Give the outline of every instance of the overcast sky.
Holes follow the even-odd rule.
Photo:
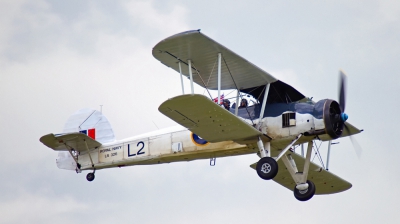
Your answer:
[[[157,1],[54,1],[2,0],[0,4],[0,135],[1,148],[0,179],[0,223],[133,223],[261,223],[397,223],[400,218],[398,208],[400,180],[398,176],[400,151],[397,147],[399,117],[400,73],[400,3],[393,1],[258,1],[189,1],[179,0]],[[103,104],[103,112],[113,127],[117,139],[123,138],[176,125],[173,121],[158,112],[157,107],[168,98],[181,94],[179,75],[152,57],[152,47],[163,39],[176,33],[199,28],[205,34],[315,100],[338,97],[338,70],[343,69],[348,75],[348,89],[346,110],[351,124],[365,131],[355,137],[363,149],[362,157],[358,159],[349,138],[339,139],[340,144],[332,146],[330,171],[352,183],[353,188],[340,194],[316,196],[306,203],[295,200],[292,192],[271,181],[262,181],[249,165],[260,159],[255,155],[217,159],[215,167],[210,167],[208,160],[149,166],[139,166],[96,171],[96,181],[86,182],[86,172],[79,175],[72,171],[60,170],[55,165],[57,154],[39,142],[41,135],[61,132],[68,117],[81,108],[99,109]],[[321,152],[325,158],[327,146]]]

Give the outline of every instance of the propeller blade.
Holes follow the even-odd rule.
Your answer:
[[[349,135],[351,141],[353,145],[353,147],[355,150],[356,156],[357,154],[358,159],[360,159],[362,155],[362,149],[361,147],[356,140],[352,135]],[[344,126],[349,133],[350,133],[349,127],[345,124],[344,125]]]
[[[341,110],[342,113],[344,113],[345,109],[346,90],[346,76],[342,70],[340,70],[340,76],[339,93],[339,103]]]

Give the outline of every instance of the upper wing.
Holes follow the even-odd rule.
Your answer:
[[[178,62],[181,62],[182,74],[189,77],[188,60],[192,60],[192,70],[194,82],[203,87],[211,89],[217,89],[218,81],[217,73],[218,67],[218,53],[222,53],[221,72],[221,89],[239,89],[243,92],[250,94],[262,101],[263,95],[261,93],[264,89],[267,83],[271,83],[271,90],[268,96],[268,102],[287,102],[288,99],[293,102],[304,98],[305,96],[289,85],[279,80],[217,42],[203,34],[198,29],[177,34],[167,38],[161,41],[154,47],[152,52],[153,56],[167,66],[178,72],[180,72]]]
[[[228,71],[230,71],[239,89],[243,89],[266,84],[278,81],[274,77],[215,41],[203,34],[197,30],[177,34],[167,38],[158,43],[153,49],[153,56],[167,66],[179,72],[178,60],[182,61],[182,73],[188,76],[189,72],[186,62],[190,59],[192,62],[192,69],[194,82],[205,87],[201,79],[202,77],[209,89],[217,89],[217,65],[218,53],[221,53],[223,57],[221,69],[221,89],[236,89],[235,85]],[[202,76],[200,78],[197,72]]]
[[[316,194],[329,194],[338,193],[349,189],[353,186],[350,183],[343,179],[330,172],[311,162],[309,168],[308,179],[314,183],[316,187]],[[277,176],[272,180],[292,191],[296,185],[287,169],[285,169],[285,166],[282,160],[278,161],[279,170]],[[292,158],[295,160],[297,166],[300,171],[304,166],[305,159],[297,154],[295,153],[291,153]],[[255,163],[250,166],[255,169],[257,163]]]
[[[164,102],[159,107],[159,111],[168,117],[210,142],[217,142],[230,140],[238,142],[249,140],[257,140],[257,136],[263,136],[263,134],[250,125],[227,110],[221,107],[206,97],[205,96],[196,94],[192,95],[183,95],[175,97]]]
[[[87,151],[86,145],[86,143],[89,149],[97,148],[97,147],[101,146],[101,143],[97,141],[82,133],[70,133],[68,134],[56,134],[58,135],[51,134],[45,135],[40,138],[40,140],[43,144],[52,149],[58,151],[68,151],[67,145],[77,151]]]

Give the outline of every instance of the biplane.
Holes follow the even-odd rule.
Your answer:
[[[90,170],[86,177],[87,181],[93,181],[97,170],[115,167],[158,164],[201,159],[210,159],[210,165],[215,165],[215,159],[221,157],[255,154],[259,156],[259,160],[250,165],[263,180],[272,180],[294,192],[295,198],[301,201],[307,201],[315,195],[331,194],[348,190],[353,185],[311,161],[314,141],[327,141],[360,133],[362,131],[347,122],[348,117],[345,113],[345,75],[340,71],[340,83],[339,100],[325,99],[316,102],[307,97],[288,84],[274,77],[197,30],[193,30],[176,34],[161,41],[153,47],[152,53],[155,58],[168,67],[178,72],[182,86],[182,95],[168,99],[159,106],[159,111],[180,125],[175,127],[159,130],[120,140],[116,140],[110,124],[105,116],[97,110],[87,109],[79,110],[68,119],[62,133],[44,135],[39,139],[43,144],[58,152],[57,166],[62,169],[75,170],[78,174],[83,170]],[[231,99],[223,98],[221,94],[222,90],[233,90],[237,93]],[[208,95],[194,94],[194,83],[207,90]],[[183,78],[190,79],[190,92],[185,95]],[[307,143],[306,155],[297,153],[294,149]],[[209,91],[218,95],[215,99]],[[250,96],[252,103],[247,103]]]

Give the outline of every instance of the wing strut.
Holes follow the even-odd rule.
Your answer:
[[[236,104],[235,111],[235,115],[238,116],[239,101],[240,92],[237,88]]]
[[[179,60],[178,62],[180,74],[180,77],[182,90],[182,94],[184,94],[184,90],[183,77],[182,72],[181,63]]]
[[[262,117],[263,119],[266,104],[269,91],[270,87],[270,83],[267,83],[265,90],[264,97],[261,110],[258,124],[258,128],[261,127],[262,123]]]
[[[218,53],[218,105],[220,105],[221,104],[220,99],[221,83],[221,53]]]
[[[331,147],[332,143],[331,140],[329,141],[328,142],[328,146],[327,157],[326,170],[330,169],[328,168],[329,166],[330,152]]]
[[[192,70],[191,61],[189,58],[188,63],[188,64],[190,79],[191,88],[191,92],[192,96],[194,94],[193,79]]]

